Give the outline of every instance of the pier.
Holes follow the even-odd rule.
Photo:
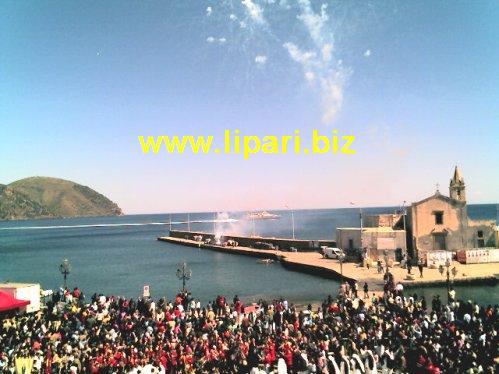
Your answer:
[[[200,236],[204,239],[210,239],[214,243],[218,240],[226,241],[231,240],[235,241],[242,247],[248,247],[252,248],[258,242],[263,242],[271,244],[277,249],[286,251],[292,248],[296,249],[298,251],[315,251],[319,250],[321,246],[332,246],[336,247],[336,242],[333,240],[314,239],[316,240],[301,239],[268,237],[254,236],[246,236],[226,234],[217,239],[216,235],[212,233],[192,231],[176,230],[170,230],[170,237],[193,240],[196,240],[196,237]]]
[[[291,271],[301,272],[329,279],[341,280],[343,275],[343,279],[350,281],[358,281],[360,291],[365,281],[368,285],[370,292],[378,292],[383,290],[383,273],[378,273],[375,266],[363,267],[356,263],[347,262],[342,265],[336,260],[323,258],[319,252],[287,252],[276,250],[259,249],[242,246],[227,246],[215,244],[207,244],[195,240],[172,236],[158,237],[158,240],[180,245],[215,251],[228,254],[249,256],[257,258],[272,259]],[[499,276],[497,264],[472,264],[464,265],[457,262],[451,263],[458,271],[457,275],[450,280],[453,285],[474,284],[497,285]],[[446,286],[446,277],[441,275],[438,270],[425,267],[423,273],[423,278],[420,278],[417,267],[412,268],[413,279],[407,279],[407,270],[399,267],[390,267],[389,271],[393,274],[396,282],[401,282],[406,288],[417,287]]]

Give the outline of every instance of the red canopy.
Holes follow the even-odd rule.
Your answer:
[[[256,305],[257,304],[253,303],[250,305],[245,307],[244,309],[244,313],[251,313],[255,311],[256,311]]]
[[[10,294],[6,292],[0,291],[0,312],[5,311],[11,310],[23,307],[31,303],[29,301],[16,299],[15,297]]]

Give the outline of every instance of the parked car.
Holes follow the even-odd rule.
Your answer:
[[[253,248],[260,249],[271,250],[275,250],[275,248],[273,244],[264,242],[256,242],[253,244]]]
[[[322,251],[321,252],[324,258],[332,259],[336,259],[339,258],[339,255],[343,254],[342,250],[338,248],[334,247],[322,247]]]

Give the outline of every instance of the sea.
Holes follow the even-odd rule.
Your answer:
[[[152,297],[172,299],[183,285],[176,275],[180,264],[185,262],[191,271],[191,277],[187,282],[187,287],[193,296],[204,303],[215,299],[217,295],[223,295],[230,299],[237,294],[244,302],[283,298],[297,304],[319,303],[329,295],[337,295],[338,281],[331,280],[287,270],[278,263],[267,265],[259,263],[255,258],[221,253],[157,241],[158,236],[167,236],[171,224],[172,229],[189,229],[197,231],[278,237],[292,237],[292,211],[271,211],[280,215],[279,219],[250,221],[244,220],[244,212],[155,214],[63,219],[47,219],[0,222],[0,282],[15,282],[38,283],[45,289],[57,289],[62,286],[64,280],[58,268],[63,259],[67,259],[71,267],[67,282],[70,288],[79,287],[89,298],[93,293],[137,298],[141,296],[145,285],[149,287]],[[296,210],[293,214],[296,237],[306,239],[334,239],[336,227],[359,227],[359,208]],[[457,286],[456,290],[459,298],[472,299],[482,304],[499,304],[499,286]],[[495,204],[468,205],[468,215],[473,219],[496,219],[497,209]],[[435,294],[446,295],[443,287],[411,288],[410,292],[430,298]],[[363,208],[363,214],[393,213],[397,208],[393,207]]]

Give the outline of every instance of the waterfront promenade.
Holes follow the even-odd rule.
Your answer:
[[[176,244],[221,252],[231,254],[244,255],[259,258],[266,258],[278,261],[285,267],[291,270],[339,280],[342,272],[344,279],[352,281],[356,280],[359,284],[359,290],[366,281],[370,291],[381,291],[384,285],[383,274],[379,274],[375,266],[368,268],[362,267],[355,263],[343,263],[342,268],[338,260],[323,258],[319,252],[287,252],[272,250],[265,250],[238,246],[234,247],[211,244],[206,244],[191,240],[173,237],[161,237],[157,239]],[[472,264],[464,265],[454,261],[451,266],[455,266],[458,271],[455,279],[451,274],[451,280],[456,284],[496,284],[499,278],[499,264],[495,263],[487,264]],[[418,268],[414,266],[411,272],[414,276],[413,280],[406,279],[407,273],[406,269],[395,266],[390,268],[390,272],[394,275],[395,282],[400,282],[405,286],[411,287],[438,286],[446,286],[446,276],[441,274],[437,269],[424,268],[423,278],[420,278]]]

